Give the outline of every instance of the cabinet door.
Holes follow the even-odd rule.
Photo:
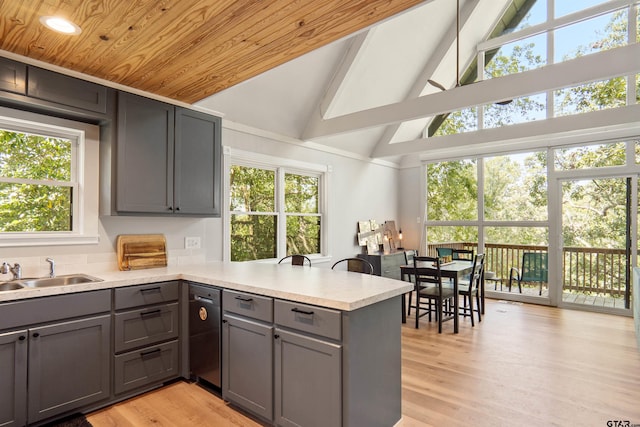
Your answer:
[[[174,107],[168,104],[126,93],[120,91],[118,101],[116,187],[116,211],[126,213],[173,213]]]
[[[110,394],[110,315],[89,318],[61,323],[30,329],[28,368],[29,372],[28,387],[28,419],[31,423],[108,398]]]
[[[223,398],[269,421],[273,420],[273,327],[231,315],[225,314],[223,318],[223,376],[222,383]]]
[[[220,156],[221,142],[220,118],[199,112],[176,107],[175,124],[175,174],[174,183],[175,187],[174,202],[176,212],[182,214],[192,214],[212,216],[220,216],[221,174]]]
[[[276,329],[275,336],[275,419],[278,426],[304,426],[333,427],[342,425],[342,399],[341,346],[339,345],[298,334]]]
[[[9,59],[0,57],[0,90],[15,93],[22,95],[26,95],[26,65]]]
[[[10,426],[14,426],[18,427],[26,424],[27,390],[27,331],[23,330],[0,335],[0,426],[6,427]]]
[[[395,279],[400,280],[401,276],[400,266],[405,264],[405,257],[404,252],[400,252],[381,256],[381,276]]]
[[[57,73],[51,71],[30,66],[28,74],[27,91],[28,96],[68,106],[105,114],[107,109],[106,107],[107,87],[98,84]]]

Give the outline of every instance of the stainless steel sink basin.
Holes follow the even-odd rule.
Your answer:
[[[21,285],[24,287],[38,288],[42,287],[61,286],[76,284],[99,282],[103,280],[102,279],[84,274],[72,274],[68,275],[63,275],[50,278],[22,279],[14,281],[13,283]]]
[[[22,289],[24,287],[23,286],[17,283],[13,282],[7,282],[5,283],[1,283],[0,286],[0,292],[5,291],[9,291]]]

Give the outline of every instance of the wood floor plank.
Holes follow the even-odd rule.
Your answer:
[[[484,319],[472,328],[468,318],[461,319],[460,334],[452,334],[452,322],[445,322],[442,335],[437,333],[437,324],[421,318],[420,329],[414,329],[413,315],[402,328],[402,420],[398,427],[459,426],[606,426],[609,420],[628,420],[631,425],[640,423],[640,352],[637,348],[632,318],[503,301],[488,300]],[[258,422],[224,403],[221,399],[194,384],[179,382],[89,415],[88,419],[95,427],[172,426],[262,426]]]

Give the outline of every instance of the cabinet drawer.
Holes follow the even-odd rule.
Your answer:
[[[178,354],[179,350],[178,341],[174,340],[166,343],[149,347],[136,351],[115,356],[115,361],[114,365],[115,373],[115,393],[118,394],[141,387],[168,380],[178,376]]]
[[[223,293],[223,310],[271,323],[273,320],[273,299],[268,297],[264,297],[246,293],[225,290]]]
[[[59,320],[111,311],[111,290],[95,291],[22,300],[0,304],[0,329],[9,329]]]
[[[177,338],[179,329],[179,317],[178,302],[162,306],[158,306],[120,313],[115,314],[115,349],[116,353],[132,349],[138,347],[142,347],[162,341]]]
[[[341,312],[333,310],[302,304],[285,301],[275,300],[275,324],[318,335],[337,340],[341,340]]]
[[[165,303],[178,300],[179,296],[179,281],[173,281],[171,282],[155,283],[115,289],[115,309],[117,310],[153,304]]]

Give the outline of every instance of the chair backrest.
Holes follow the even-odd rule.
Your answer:
[[[366,260],[359,258],[346,258],[340,260],[333,264],[332,269],[336,269],[336,266],[343,265],[341,264],[346,263],[347,271],[354,272],[369,274],[374,274],[374,268],[372,264]]]
[[[429,284],[434,284],[440,288],[440,295],[442,292],[442,279],[440,267],[440,262],[438,257],[426,257],[414,256],[414,270],[416,283],[416,287],[425,286]]]
[[[528,282],[548,282],[548,253],[532,252],[523,252],[522,269],[522,276],[521,281]]]
[[[480,288],[481,284],[482,277],[484,273],[484,254],[476,254],[473,261],[474,262],[471,274],[469,279],[470,285],[471,290]]]
[[[440,258],[447,256],[452,256],[453,250],[452,248],[442,247],[438,247],[440,248],[436,248],[437,256]]]
[[[310,267],[311,265],[311,261],[307,256],[303,255],[295,254],[290,255],[286,256],[279,260],[278,264],[282,263],[284,261],[290,258],[291,260],[291,265],[295,265],[302,266],[306,264],[307,262]]]
[[[464,260],[473,261],[474,259],[474,251],[472,250],[458,249],[453,249],[452,252],[452,259],[455,260]]]
[[[418,255],[417,251],[415,250],[405,250],[404,252],[405,260],[405,264],[408,265],[413,265],[413,261],[414,257]]]

